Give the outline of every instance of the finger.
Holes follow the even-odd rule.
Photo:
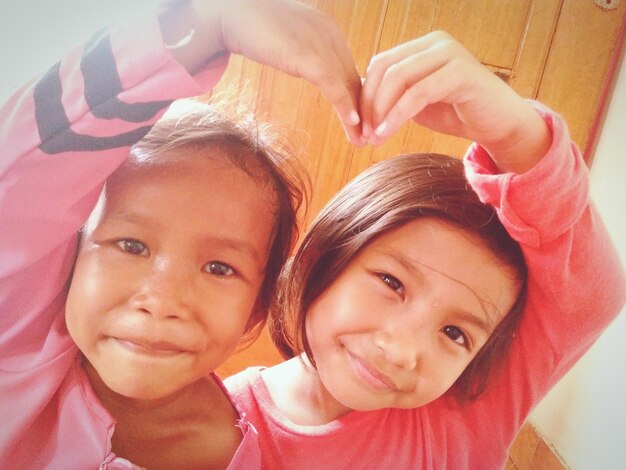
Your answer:
[[[436,31],[400,45],[374,56],[367,67],[366,76],[361,95],[360,106],[360,111],[366,137],[370,134],[370,128],[375,128],[378,123],[375,120],[373,111],[374,99],[387,70],[393,65],[406,59],[412,55],[419,53],[431,47],[438,41],[451,38],[447,33]]]
[[[360,146],[365,145],[365,141],[362,137],[361,117],[358,111],[358,106],[362,87],[360,78],[355,67],[347,80],[346,86],[347,90],[347,97],[341,98],[334,102],[331,100],[339,116],[349,141],[354,145]]]
[[[386,71],[395,63],[404,59],[412,53],[410,44],[406,43],[402,45],[377,55],[372,58],[366,71],[366,75],[361,93],[359,108],[361,115],[364,137],[369,138],[372,133],[372,128],[375,128],[375,122],[372,109],[375,96]]]
[[[362,82],[355,63],[353,56],[341,31],[337,28],[334,36],[333,47],[340,65],[339,70],[346,86],[347,94],[342,97],[338,96],[336,100],[331,99],[331,102],[335,108],[339,116],[349,141],[355,145],[363,145],[366,143],[362,138],[362,131],[361,127],[362,119],[360,115],[359,105],[362,88]]]
[[[442,48],[441,43],[412,55],[390,67],[383,76],[372,104],[372,121],[378,129],[384,118],[404,94],[416,84],[444,67],[450,60],[449,54]]]
[[[458,75],[453,73],[445,66],[430,74],[406,90],[388,111],[374,132],[377,145],[383,142],[394,133],[405,123],[421,113],[428,106],[445,102],[449,103],[455,101],[455,94],[459,87],[460,79]]]
[[[374,125],[372,115],[372,110],[373,100],[384,72],[383,67],[372,67],[371,62],[370,62],[363,82],[360,99],[359,108],[362,122],[363,136],[367,139],[371,137]]]
[[[334,107],[348,139],[354,145],[362,145],[365,143],[361,137],[361,120],[356,109],[356,105],[361,87],[361,81],[357,78],[358,82],[355,84],[352,77],[329,76],[317,84],[320,90],[332,105]]]
[[[328,54],[324,54],[309,61],[308,74],[303,76],[317,86],[334,108],[341,122],[348,139],[353,145],[363,145],[361,134],[360,117],[358,111],[358,105],[361,88],[361,81],[351,57],[348,64],[334,53],[332,58],[328,58]]]
[[[349,48],[346,40],[339,28],[336,28],[335,39],[333,42],[333,47],[339,62],[343,66],[338,70],[342,70],[349,88],[353,101],[353,106],[357,112],[359,109],[359,104],[362,87],[362,81],[354,60],[353,55]]]

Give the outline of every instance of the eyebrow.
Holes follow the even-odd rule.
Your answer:
[[[407,257],[393,250],[380,251],[389,256],[399,264],[406,270],[413,273],[421,278],[425,277],[422,268],[425,268],[431,271],[439,274],[467,288],[478,300],[485,313],[487,313],[483,303],[487,302],[479,296],[475,291],[466,284],[430,266],[420,262],[412,258]],[[489,335],[496,329],[483,315],[478,315],[469,310],[460,310],[456,309],[451,312],[454,316],[466,322],[471,323],[483,330]]]
[[[215,244],[237,251],[246,253],[249,255],[263,267],[265,262],[262,258],[260,254],[247,240],[238,238],[223,237],[219,237],[211,236],[204,239],[209,243]]]
[[[210,236],[201,238],[203,243],[215,244],[222,247],[236,251],[245,253],[249,255],[263,267],[266,261],[262,257],[260,253],[244,238],[240,238],[219,236]],[[143,222],[149,224],[153,224],[153,219],[145,216],[137,212],[126,210],[122,210],[107,214],[110,220],[116,220],[125,221],[129,223],[134,223]]]
[[[463,310],[456,310],[452,313],[455,317],[459,318],[465,322],[471,323],[484,331],[489,335],[491,335],[495,328],[488,322],[480,316],[478,316],[469,311]]]

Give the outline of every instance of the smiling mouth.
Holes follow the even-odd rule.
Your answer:
[[[366,383],[372,388],[384,391],[398,391],[399,389],[391,379],[372,367],[365,361],[349,352],[347,352],[350,360],[359,378]]]
[[[165,342],[142,342],[134,340],[113,337],[112,339],[123,348],[133,352],[151,356],[172,356],[187,352],[183,349],[171,343]]]

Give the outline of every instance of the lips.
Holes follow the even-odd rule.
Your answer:
[[[348,351],[348,356],[357,374],[361,379],[372,387],[379,390],[398,391],[399,387],[395,384],[393,380],[375,368],[365,360],[355,355]]]
[[[176,344],[166,341],[152,341],[141,338],[128,338],[112,337],[119,345],[131,351],[148,355],[165,356],[169,356],[182,353],[189,352],[189,350]]]
[[[119,316],[112,319],[106,326],[102,332],[102,339],[110,341],[132,352],[148,355],[171,355],[185,353],[196,353],[205,349],[205,338],[200,328],[193,328],[194,324],[178,325],[154,320],[145,315],[138,315],[122,311]]]

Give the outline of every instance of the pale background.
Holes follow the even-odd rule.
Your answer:
[[[574,470],[607,470],[626,468],[626,460],[623,454],[626,443],[626,308],[595,345],[536,409],[531,419],[537,428],[554,446],[566,463]],[[623,61],[596,151],[591,173],[591,185],[592,195],[618,248],[622,262],[626,267],[626,61]]]

